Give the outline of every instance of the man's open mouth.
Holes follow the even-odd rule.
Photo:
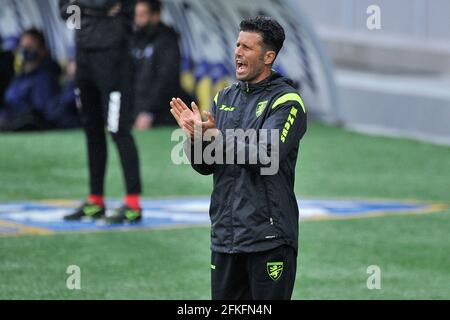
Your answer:
[[[240,72],[244,72],[247,66],[246,64],[239,60],[237,60],[236,63],[236,68],[237,72],[242,73]]]

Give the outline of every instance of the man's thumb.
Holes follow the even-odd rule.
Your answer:
[[[195,102],[192,102],[191,105],[193,112],[197,114],[200,114],[199,110]]]
[[[206,111],[205,110],[203,114],[207,117],[210,122],[214,122],[215,121],[211,113],[212,112]]]

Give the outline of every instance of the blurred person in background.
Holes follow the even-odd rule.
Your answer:
[[[32,28],[25,31],[21,34],[19,46],[19,53],[22,64],[18,75],[16,75],[5,91],[3,105],[0,109],[0,130],[7,131],[49,129],[53,127],[50,120],[55,116],[53,108],[48,102],[59,93],[58,77],[60,73],[60,69],[56,62],[51,58],[48,52],[44,36],[41,31]]]
[[[174,29],[161,22],[161,2],[157,0],[138,0],[136,4],[134,21],[135,31],[132,42],[132,50],[134,73],[134,106],[137,116],[134,125],[138,130],[144,130],[160,125],[172,125],[176,124],[167,107],[167,102],[174,96],[182,96],[180,81],[180,65],[181,61],[180,50],[178,43],[178,35]]]
[[[5,48],[2,37],[0,35],[0,109],[3,104],[4,93],[6,89],[9,85],[14,76],[14,55],[13,51],[9,48]]]
[[[80,28],[75,31],[76,53],[76,84],[79,97],[83,128],[86,134],[89,172],[89,194],[85,202],[71,214],[65,216],[65,220],[79,220],[85,218],[99,219],[105,217],[104,183],[107,159],[107,144],[105,126],[112,138],[118,151],[126,188],[126,192],[123,205],[110,217],[106,218],[107,223],[132,223],[139,222],[142,217],[140,202],[141,186],[138,152],[131,130],[132,125],[131,84],[129,41],[132,31],[135,1],[103,0],[60,0],[59,4],[62,18],[67,20],[70,16],[67,10],[70,5],[77,5],[81,13]]]
[[[81,127],[81,123],[79,113],[77,109],[76,96],[75,73],[76,75],[76,63],[72,56],[68,61],[62,81],[60,93],[48,102],[53,111],[52,116],[48,119],[49,121],[55,129],[72,129]]]

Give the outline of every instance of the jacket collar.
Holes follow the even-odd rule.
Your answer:
[[[240,89],[246,92],[247,93],[249,93],[266,89],[270,91],[270,87],[275,81],[283,79],[282,75],[277,72],[273,70],[270,76],[263,80],[257,83],[253,84],[251,84],[245,81],[239,81],[238,85]]]

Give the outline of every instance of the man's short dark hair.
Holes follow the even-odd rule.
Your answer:
[[[138,0],[137,3],[143,3],[147,5],[152,13],[160,13],[161,11],[161,6],[162,8],[161,1],[159,0]]]
[[[240,31],[246,31],[255,32],[259,33],[262,37],[264,46],[267,48],[265,49],[274,50],[278,56],[278,54],[282,47],[285,39],[285,33],[283,28],[277,21],[270,17],[264,16],[257,16],[253,18],[248,18],[241,21],[240,26]]]
[[[47,48],[45,37],[43,33],[43,32],[38,29],[33,27],[22,32],[21,37],[25,36],[26,35],[31,37],[35,39],[39,44],[42,49],[46,50]]]

